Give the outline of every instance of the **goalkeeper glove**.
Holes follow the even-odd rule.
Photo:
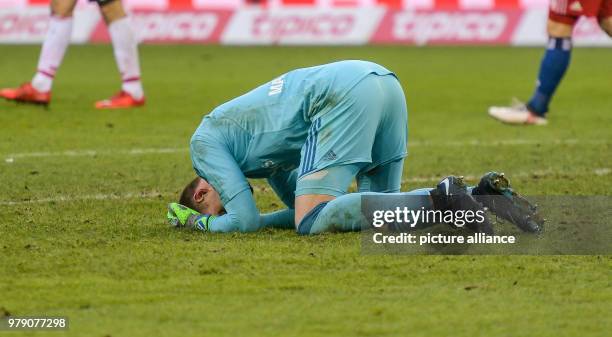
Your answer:
[[[211,215],[201,214],[199,212],[177,203],[169,203],[168,206],[168,210],[167,217],[170,224],[171,225],[178,228],[183,227],[187,227],[204,231],[208,231],[210,222],[217,217]]]

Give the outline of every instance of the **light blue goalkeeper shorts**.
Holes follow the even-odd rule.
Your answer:
[[[397,182],[401,180],[403,158],[407,156],[407,110],[405,97],[401,86],[395,75],[384,75],[370,74],[353,87],[345,97],[339,99],[335,107],[320,114],[314,115],[307,139],[301,151],[301,158],[295,195],[316,194],[324,194],[338,196],[346,193],[353,178],[375,172],[378,177],[386,177],[396,186],[387,188],[381,187],[384,191],[392,191],[398,189]],[[329,172],[350,172],[352,177],[338,177],[334,174],[328,176]],[[353,167],[349,170],[325,170],[338,166]],[[394,172],[380,172],[391,168]]]

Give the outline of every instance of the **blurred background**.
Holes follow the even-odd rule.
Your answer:
[[[142,43],[173,43],[247,45],[329,45],[399,44],[414,45],[481,45],[486,44],[528,46],[544,45],[546,38],[545,27],[549,0],[122,0],[132,14],[132,23]],[[0,0],[0,44],[36,44],[43,41],[47,28],[50,0]],[[76,12],[72,43],[108,43],[109,37],[96,4],[80,0]],[[594,19],[582,18],[574,32],[574,44],[585,46],[612,46],[612,42],[599,28]]]

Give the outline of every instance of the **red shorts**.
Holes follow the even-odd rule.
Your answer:
[[[608,17],[612,17],[612,0],[550,0],[549,19],[556,22],[572,25],[577,21],[580,16],[596,17],[600,20]]]

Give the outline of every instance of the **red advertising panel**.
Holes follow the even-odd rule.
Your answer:
[[[137,33],[139,39],[144,42],[155,43],[215,43],[219,42],[221,34],[233,11],[223,10],[177,10],[159,11],[137,10],[132,13],[131,18],[134,29]],[[108,42],[109,38],[106,27],[103,21],[100,21],[96,27],[91,37],[91,42]]]
[[[428,44],[495,44],[510,43],[513,32],[521,17],[521,11],[516,10],[504,11],[460,10],[446,11],[419,10],[415,11],[388,11],[371,40],[372,43],[411,44],[421,45]]]

